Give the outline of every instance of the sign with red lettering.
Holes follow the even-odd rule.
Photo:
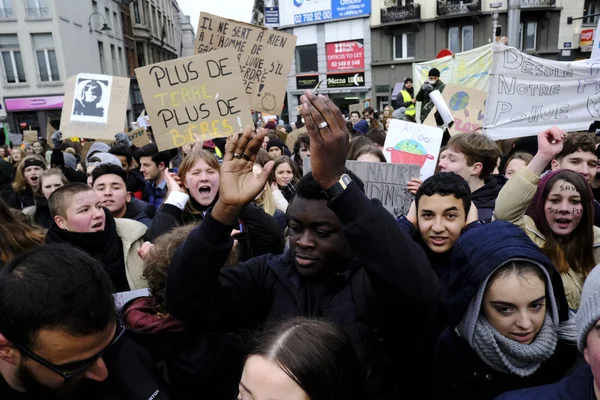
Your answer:
[[[344,42],[326,43],[327,67],[328,71],[341,71],[359,69],[364,69],[364,44],[358,41],[346,41]]]
[[[585,29],[581,31],[580,38],[580,47],[591,47],[593,44],[594,33],[594,29]]]

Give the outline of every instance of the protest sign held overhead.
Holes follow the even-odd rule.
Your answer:
[[[231,48],[236,51],[245,93],[248,97],[251,109],[272,114],[279,114],[283,106],[287,83],[287,75],[290,70],[295,48],[297,37],[282,32],[219,17],[208,13],[201,13],[198,26],[195,48],[196,53],[204,53],[213,51],[220,48]]]
[[[419,166],[420,170],[420,177],[423,181],[434,174],[443,135],[443,131],[439,128],[394,119],[391,121],[384,145],[383,152],[388,162],[396,164],[415,164]]]
[[[221,49],[207,54],[201,54],[160,63],[136,69],[136,75],[139,82],[147,113],[152,125],[155,142],[161,151],[196,142],[194,134],[203,140],[229,136],[241,132],[246,125],[253,125],[249,106],[243,88],[236,52],[232,49]]]
[[[419,178],[420,168],[418,165],[401,164],[396,164],[377,162],[368,162],[347,160],[345,166],[357,176],[361,179],[364,184],[365,193],[368,198],[380,200],[383,206],[396,218],[403,216],[408,214],[413,197],[408,190],[407,183],[414,178]],[[305,157],[303,161],[303,171],[305,175],[311,171],[311,166],[310,157]]]
[[[531,56],[509,47],[494,43],[492,71],[484,121],[484,132],[494,140],[506,139],[529,136],[555,125],[566,131],[586,130],[592,121],[600,119],[600,62],[596,63],[592,60],[585,62],[560,62]]]
[[[31,130],[31,127],[29,127],[30,129],[28,130],[24,130],[23,133],[23,141],[29,143],[33,143],[38,140],[38,131],[36,130]]]
[[[116,133],[122,131],[125,125],[130,79],[105,75],[87,74],[79,74],[68,79],[65,88],[65,94],[61,118],[60,127],[64,137],[79,137],[83,136],[87,138],[113,140]]]
[[[139,148],[140,148],[147,144],[151,143],[151,141],[147,130],[143,128],[139,128],[126,133],[128,137],[131,141],[132,141],[133,145]]]
[[[455,123],[449,129],[450,136],[459,133],[470,133],[482,128],[487,94],[485,91],[470,88],[459,85],[448,84],[445,88],[442,96],[449,108]],[[432,126],[436,126],[434,113],[430,113],[425,122],[426,125]]]

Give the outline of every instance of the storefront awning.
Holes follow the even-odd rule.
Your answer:
[[[393,89],[391,97],[391,100],[394,101],[396,100],[398,95],[402,89],[403,87],[403,83],[400,82],[396,82]]]

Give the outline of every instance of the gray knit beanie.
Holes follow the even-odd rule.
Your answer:
[[[588,333],[600,318],[600,269],[597,265],[586,278],[581,295],[581,300],[580,307],[576,315],[577,337],[577,342],[579,350],[582,352],[586,346],[587,338]]]
[[[65,165],[70,168],[74,170],[76,170],[77,166],[77,162],[75,156],[69,153],[65,153],[67,152],[63,153],[64,161]]]

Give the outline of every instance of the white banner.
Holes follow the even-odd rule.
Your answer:
[[[540,131],[555,125],[566,131],[587,130],[591,122],[600,119],[600,60],[589,60],[581,62],[562,62],[534,57],[523,53],[513,48],[496,43],[493,47],[493,60],[483,130],[494,140],[498,140],[536,135]]]

